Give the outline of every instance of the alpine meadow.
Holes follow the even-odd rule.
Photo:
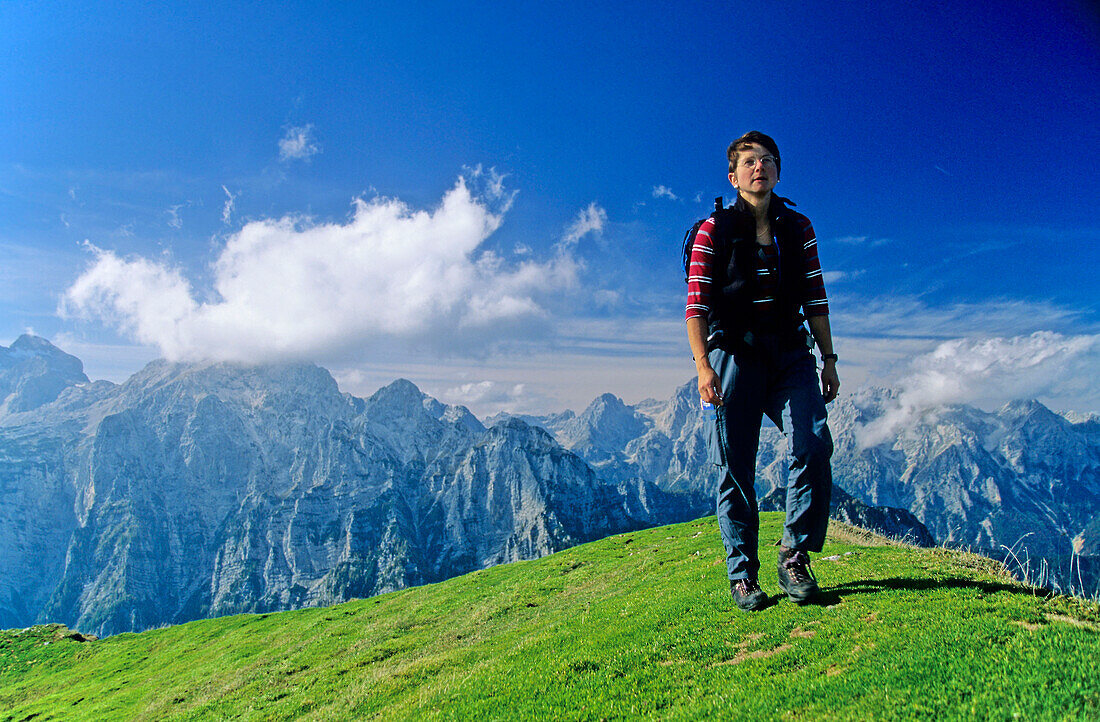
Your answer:
[[[441,2],[10,0],[0,3],[0,489],[0,720],[1100,720],[1100,457],[1100,123],[1100,12],[1086,0],[927,3],[565,2],[508,6]]]

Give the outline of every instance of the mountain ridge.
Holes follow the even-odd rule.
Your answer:
[[[312,365],[175,364],[156,360],[122,384],[73,380],[53,400],[30,410],[0,412],[0,626],[23,626],[37,619],[63,622],[82,631],[107,634],[205,616],[325,604],[440,580],[463,571],[553,552],[606,534],[699,516],[712,510],[715,478],[702,441],[703,418],[689,383],[666,401],[648,400],[632,407],[611,395],[602,395],[584,413],[514,419],[498,414],[488,427],[463,407],[443,405],[401,378],[363,399],[341,392],[328,371]],[[901,479],[911,448],[876,448],[868,459],[855,450],[853,420],[867,412],[850,403],[833,406],[839,458],[833,516],[929,544],[939,541],[906,509],[882,502],[902,500]],[[762,500],[780,493],[785,477],[784,441],[773,427],[763,433],[757,491]],[[1055,509],[1067,549],[1093,550],[1096,530]],[[1051,512],[1040,483],[1032,478],[1028,507]],[[962,501],[991,487],[959,485],[948,490]],[[1090,459],[1094,434],[1084,434],[1075,454]],[[998,443],[1020,439],[1017,423]],[[952,457],[937,463],[963,468],[965,459]],[[968,449],[981,447],[970,430]],[[1020,453],[1026,472],[1035,461]],[[976,410],[955,413],[982,419]]]
[[[611,533],[687,517],[689,505],[642,481],[606,483],[544,431],[518,421],[487,429],[465,408],[443,405],[401,379],[363,400],[340,392],[328,371],[305,363],[253,367],[228,363],[175,364],[157,360],[119,386],[71,385],[51,403],[0,416],[0,626],[21,626],[40,617],[101,635],[223,614],[325,604],[440,580],[471,569],[544,554]]]

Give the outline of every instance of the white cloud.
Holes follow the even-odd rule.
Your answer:
[[[235,201],[237,196],[230,192],[226,186],[221,186],[227,197],[222,209],[222,219],[223,223],[228,225],[231,221],[232,216],[235,206]]]
[[[504,384],[486,380],[485,381],[465,383],[446,389],[441,395],[441,400],[451,404],[459,404],[468,407],[476,414],[485,416],[502,411],[515,412],[524,406],[526,384]]]
[[[914,360],[908,374],[897,383],[898,394],[891,407],[879,418],[859,430],[858,440],[866,448],[892,439],[899,431],[912,425],[925,413],[942,405],[976,403],[980,405],[1000,404],[1013,399],[1037,398],[1041,400],[1077,399],[1078,403],[1095,407],[1100,398],[1093,381],[1100,366],[1100,335],[1068,336],[1048,331],[1039,331],[1026,336],[956,339],[939,344],[933,351]]]
[[[79,277],[67,291],[62,302],[78,313],[83,312],[98,318],[145,343],[155,342],[168,357],[175,358],[183,355],[178,331],[182,321],[195,313],[197,304],[192,300],[190,285],[178,271],[145,259],[124,260],[87,242],[86,246],[94,253],[96,260],[92,267]]]
[[[595,306],[608,309],[613,309],[619,306],[622,301],[622,292],[617,290],[607,289],[594,289],[592,296],[592,301]]]
[[[825,284],[830,284],[853,280],[863,275],[864,271],[863,268],[851,271],[827,271],[823,272],[822,277]]]
[[[890,238],[875,238],[865,235],[850,235],[831,239],[830,242],[848,245],[866,245],[870,247],[878,247],[891,242]]]
[[[605,210],[593,201],[587,208],[580,211],[573,222],[566,231],[562,240],[564,245],[569,246],[575,245],[582,237],[591,233],[601,233],[607,221],[607,214]]]
[[[1071,332],[1081,330],[1081,313],[1074,309],[1048,302],[995,299],[930,306],[919,297],[910,295],[870,298],[839,294],[829,300],[833,331],[852,336],[892,338],[920,338],[931,343],[959,338],[981,338],[993,336],[1020,336],[1044,330]]]
[[[307,160],[318,153],[320,149],[313,136],[313,127],[311,123],[303,126],[288,127],[285,134],[278,142],[280,160],[285,161],[293,159]]]
[[[669,188],[663,185],[653,186],[652,193],[653,198],[668,198],[669,200],[676,201],[680,198]]]
[[[478,355],[512,339],[540,334],[547,315],[543,302],[577,285],[578,263],[564,247],[544,263],[530,258],[512,264],[479,246],[501,225],[503,211],[495,214],[487,204],[510,201],[501,191],[496,198],[475,197],[462,177],[432,212],[411,209],[397,199],[356,200],[348,222],[315,224],[303,218],[288,217],[250,222],[230,238],[212,266],[213,293],[197,293],[180,269],[143,258],[125,258],[90,245],[94,261],[66,292],[59,307],[60,314],[104,321],[139,342],[155,346],[168,359],[206,358],[255,362],[284,359],[319,359],[401,343],[411,348],[442,350],[453,354]],[[590,231],[602,224],[603,212],[593,204],[585,214]]]
[[[181,229],[183,224],[179,211],[187,204],[177,204],[168,208],[167,211],[169,215],[168,225],[176,229]]]

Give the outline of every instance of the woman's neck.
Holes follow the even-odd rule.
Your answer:
[[[772,193],[769,189],[762,197],[760,195],[747,193],[743,191],[739,191],[740,196],[746,201],[752,209],[753,215],[758,222],[767,220],[767,214],[770,203]]]

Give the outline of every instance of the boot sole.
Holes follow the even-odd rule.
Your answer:
[[[768,602],[767,597],[766,599],[748,605],[744,605],[735,601],[735,605],[742,611],[750,612],[753,611],[758,611],[766,607]]]
[[[819,592],[819,588],[816,587],[801,594],[790,591],[780,582],[780,586],[782,590],[787,596],[789,600],[797,604],[802,604],[807,602],[814,598]]]

